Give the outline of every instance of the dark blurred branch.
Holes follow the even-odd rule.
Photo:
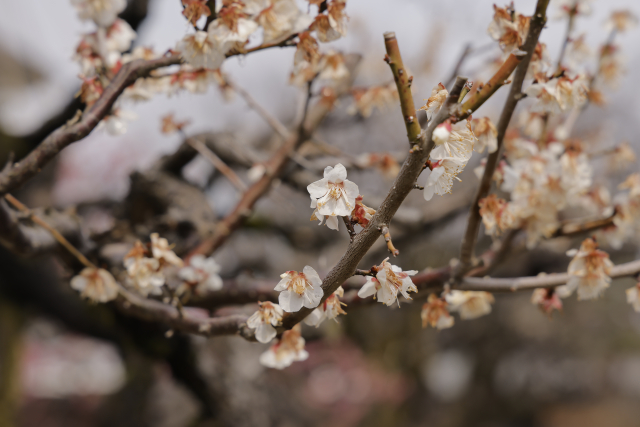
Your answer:
[[[471,206],[466,230],[461,247],[460,262],[455,277],[460,279],[472,266],[472,259],[481,218],[479,211],[479,202],[488,195],[493,175],[502,151],[503,142],[507,128],[519,99],[523,82],[527,72],[530,61],[538,41],[541,32],[546,22],[546,9],[550,0],[538,0],[535,13],[531,21],[527,37],[522,49],[526,52],[526,56],[521,60],[516,69],[512,85],[500,118],[497,128],[498,149],[489,155],[482,179],[476,195]]]
[[[210,318],[203,310],[185,308],[181,311],[176,307],[157,301],[148,299],[121,288],[119,297],[115,302],[118,309],[125,314],[133,316],[147,321],[160,323],[171,329],[182,332],[206,336],[231,335],[240,334],[248,338],[251,336],[242,333],[242,326],[247,320],[247,316],[234,315]]]
[[[0,173],[0,194],[5,194],[18,187],[34,176],[53,158],[64,148],[70,144],[84,138],[97,126],[100,121],[110,113],[113,105],[122,92],[138,78],[148,75],[152,70],[183,62],[178,55],[174,55],[148,61],[142,60],[135,60],[124,65],[104,91],[102,95],[96,103],[82,114],[81,118],[77,116],[79,120],[74,119],[51,134],[35,149],[22,160]]]
[[[568,236],[572,236],[587,232],[589,232],[614,225],[615,212],[611,216],[594,220],[581,222],[576,222],[574,221],[565,223],[559,227],[552,237]]]

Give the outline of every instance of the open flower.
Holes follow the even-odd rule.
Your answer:
[[[488,28],[488,33],[494,40],[498,41],[501,48],[507,55],[514,50],[519,48],[524,42],[529,31],[530,17],[524,16],[509,8],[501,8],[494,5],[494,17]]]
[[[92,20],[100,27],[106,28],[110,26],[116,19],[119,14],[124,10],[127,4],[126,0],[71,0],[72,5],[77,9],[80,19],[87,20]]]
[[[455,311],[459,312],[461,319],[474,319],[490,313],[492,309],[491,305],[494,301],[494,296],[490,293],[482,291],[465,291],[453,290],[445,297],[447,302],[450,306],[449,311]]]
[[[319,306],[310,314],[304,320],[307,325],[318,327],[325,319],[336,319],[338,315],[347,313],[342,309],[342,305],[347,305],[339,301],[339,298],[344,296],[344,289],[341,286]]]
[[[432,90],[431,95],[427,100],[427,103],[422,107],[418,110],[423,110],[430,114],[434,114],[438,112],[448,96],[448,91],[442,83],[438,83]]]
[[[537,305],[542,311],[548,315],[552,314],[553,310],[561,311],[563,306],[562,302],[560,298],[553,288],[538,288],[533,291],[531,299],[532,304]]]
[[[606,30],[610,32],[615,30],[616,31],[622,33],[629,29],[636,27],[638,24],[638,18],[629,10],[618,10],[612,12],[611,16],[606,20],[604,26]]]
[[[344,11],[346,4],[346,0],[333,0],[328,3],[326,14],[318,14],[315,19],[311,27],[316,33],[319,41],[324,42],[329,42],[346,36],[347,32],[346,24],[348,17]]]
[[[428,325],[429,325],[440,330],[452,327],[455,321],[447,309],[448,303],[443,299],[434,294],[430,294],[427,302],[423,305],[421,313],[422,325],[424,329]]]
[[[225,58],[225,52],[222,52],[221,45],[211,38],[207,32],[203,31],[198,31],[194,34],[188,34],[176,45],[176,50],[181,53],[185,61],[194,68],[199,68],[216,69],[221,66]]]
[[[324,171],[324,178],[311,184],[307,188],[312,200],[317,200],[317,211],[320,215],[327,216],[349,216],[355,207],[355,200],[359,193],[358,185],[346,179],[348,173],[342,164],[338,164],[334,167],[327,167]]]
[[[640,281],[636,285],[626,290],[627,302],[632,305],[635,312],[640,312]]]
[[[533,104],[530,110],[532,112],[547,114],[559,114],[562,110],[562,108],[559,101],[557,89],[557,79],[546,81],[539,81],[533,84],[526,89],[525,92],[528,96],[537,98],[537,102]]]
[[[577,289],[578,300],[593,299],[600,297],[603,293],[610,285],[611,281],[610,272],[613,265],[607,253],[598,249],[598,246],[594,239],[588,238],[583,241],[579,250],[569,250],[566,255],[573,256],[568,268],[568,272],[571,277],[566,285],[560,286],[556,290],[559,296],[563,298],[569,296]]]
[[[430,201],[434,194],[442,195],[450,193],[454,179],[458,179],[457,176],[463,169],[466,164],[467,163],[455,158],[445,158],[432,163],[432,170],[424,187],[424,199]]]
[[[71,279],[70,284],[72,288],[80,292],[82,297],[85,297],[93,301],[104,303],[112,300],[116,298],[118,294],[118,286],[113,276],[106,270],[98,268],[87,267],[80,272],[81,273]]]
[[[264,32],[263,43],[270,43],[292,34],[306,29],[314,21],[310,16],[300,11],[295,0],[271,0],[269,6],[261,11],[256,19],[259,25],[263,28]]]
[[[187,282],[196,286],[196,293],[202,294],[207,292],[214,291],[221,289],[223,285],[221,277],[219,275],[220,267],[216,261],[212,258],[206,258],[204,255],[198,254],[190,258],[189,265],[182,268],[178,271],[178,276]]]
[[[365,298],[374,295],[377,297],[378,301],[390,306],[398,301],[398,292],[407,299],[412,300],[408,293],[418,291],[410,277],[418,273],[414,270],[403,272],[401,268],[390,264],[387,257],[376,269],[377,270],[376,277],[367,276],[366,281],[362,288],[358,292],[358,297]]]
[[[508,207],[508,203],[503,199],[499,198],[494,194],[490,194],[489,196],[480,200],[479,205],[480,209],[479,212],[482,218],[483,223],[485,227],[485,233],[488,235],[498,235],[502,232],[510,228],[514,224],[515,219]]]
[[[132,286],[139,292],[144,295],[159,293],[159,289],[165,282],[164,274],[160,270],[160,263],[158,259],[146,257],[147,252],[141,242],[137,241],[133,248],[124,258],[124,265],[127,271],[128,277],[128,283]]]
[[[435,146],[431,153],[431,158],[436,160],[448,158],[454,158],[465,162],[469,160],[472,154],[474,144],[477,139],[471,129],[471,125],[466,119],[452,125],[447,121],[437,126],[433,133],[433,139]]]
[[[283,314],[282,308],[277,304],[267,301],[265,302],[258,302],[259,308],[247,321],[247,326],[250,328],[255,330],[255,336],[258,341],[262,343],[269,343],[277,334],[275,327],[281,323]]]
[[[319,213],[317,207],[317,200],[313,199],[311,202],[311,208],[315,208],[310,219],[311,221],[315,221],[315,220],[319,221],[319,225],[325,224],[329,229],[335,230],[339,230],[339,224],[338,217],[334,215],[327,216],[325,222],[325,216]]]
[[[311,266],[305,266],[303,272],[289,271],[281,275],[281,280],[274,289],[281,292],[279,298],[279,303],[283,310],[287,312],[298,312],[303,306],[312,309],[317,307],[323,296],[322,281],[316,271]]]
[[[485,147],[488,147],[488,152],[491,153],[497,151],[497,130],[495,126],[488,117],[483,117],[481,118],[472,120],[473,132],[477,139],[477,143],[474,148],[475,151],[480,153],[484,151]]]
[[[303,361],[307,359],[310,354],[304,349],[305,341],[301,336],[301,328],[299,324],[290,330],[284,332],[278,343],[274,344],[265,352],[261,355],[259,361],[264,366],[277,369],[282,369],[289,366],[296,361]]]
[[[159,237],[159,233],[153,233],[150,235],[151,241],[151,250],[153,257],[168,264],[171,264],[179,267],[183,267],[183,261],[172,251],[167,239]]]

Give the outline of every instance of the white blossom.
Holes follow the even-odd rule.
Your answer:
[[[82,270],[79,274],[71,279],[70,284],[72,288],[80,292],[82,296],[96,302],[104,303],[112,300],[116,298],[118,294],[118,286],[113,276],[108,271],[99,268],[87,267]]]
[[[461,319],[474,319],[490,313],[492,309],[491,305],[494,301],[493,295],[487,292],[481,291],[465,291],[453,290],[444,297],[450,306],[449,311],[455,311],[459,312]]]
[[[271,346],[268,350],[261,355],[259,361],[264,366],[277,369],[283,369],[289,366],[296,361],[303,361],[307,359],[310,354],[304,349],[305,341],[301,336],[300,329],[300,325],[297,325],[293,328],[283,333],[279,341]]]
[[[281,275],[281,280],[274,289],[280,292],[279,299],[279,303],[283,310],[287,312],[298,312],[303,306],[312,309],[317,307],[323,296],[322,281],[316,271],[311,266],[305,266],[303,272],[291,271],[287,271]]]
[[[142,243],[138,241],[129,253],[124,257],[124,265],[127,271],[128,277],[128,284],[135,288],[139,292],[144,295],[159,293],[159,289],[165,282],[164,274],[160,270],[160,263],[157,259],[146,257],[147,252]]]
[[[167,239],[159,237],[159,233],[153,233],[150,235],[151,241],[151,250],[153,257],[157,259],[166,263],[181,267],[183,266],[183,261],[172,251]]]
[[[267,302],[259,302],[259,308],[247,321],[247,326],[250,328],[255,330],[255,336],[258,341],[262,343],[269,343],[277,334],[275,327],[281,324],[282,318],[284,312],[280,306],[271,302],[265,301]]]
[[[427,100],[427,103],[422,107],[418,110],[423,110],[432,115],[438,112],[448,96],[448,91],[442,83],[438,83],[432,90],[431,95]]]
[[[487,116],[482,118],[472,120],[473,132],[477,139],[477,143],[475,144],[474,149],[477,152],[482,153],[487,146],[489,154],[497,151],[497,130],[495,126]]]
[[[454,318],[450,314],[447,308],[448,304],[444,299],[438,297],[434,294],[430,294],[427,302],[423,305],[421,313],[422,324],[423,328],[429,325],[439,330],[449,328],[453,326],[455,322]]]
[[[324,42],[330,42],[346,36],[347,32],[346,24],[348,17],[344,12],[346,5],[346,0],[333,0],[328,3],[326,14],[318,14],[315,19],[311,27],[311,29],[315,31],[319,41]]]
[[[434,194],[442,195],[451,193],[452,184],[454,179],[458,179],[457,176],[463,169],[466,163],[456,158],[444,158],[432,163],[432,170],[425,184],[423,193],[425,200],[430,201]]]
[[[636,283],[636,285],[632,287],[627,289],[626,292],[627,302],[632,305],[635,312],[640,312],[640,283]]]
[[[316,220],[319,221],[319,225],[325,224],[329,229],[335,230],[339,230],[339,223],[338,216],[332,215],[326,216],[326,222],[325,220],[325,216],[319,213],[317,207],[317,199],[312,199],[310,208],[315,208],[310,219],[312,221]]]
[[[355,207],[355,200],[359,193],[358,185],[346,179],[348,173],[342,164],[338,164],[334,167],[327,167],[324,171],[324,178],[311,184],[307,188],[312,200],[317,200],[317,211],[320,215],[327,216],[348,216]]]
[[[210,257],[208,258],[200,254],[192,256],[189,260],[189,264],[178,271],[178,276],[190,284],[196,284],[196,293],[204,293],[221,289],[223,285],[222,279],[219,275],[220,267],[216,261]]]
[[[418,292],[417,288],[410,277],[418,273],[414,270],[403,272],[401,268],[390,264],[387,257],[377,268],[376,277],[367,276],[366,281],[362,288],[358,291],[358,297],[364,298],[375,295],[378,301],[390,306],[397,302],[399,303],[398,298],[398,293],[410,300],[409,292]]]
[[[466,120],[451,125],[448,121],[436,127],[433,133],[433,139],[435,146],[430,155],[432,159],[438,160],[448,158],[454,158],[464,162],[468,161],[472,154],[474,144],[477,139],[471,129],[470,123]]]
[[[119,13],[123,11],[127,5],[126,0],[71,0],[72,5],[77,9],[80,19],[87,20],[92,20],[100,27],[109,27],[116,19]]]
[[[176,49],[182,56],[186,62],[195,68],[217,69],[221,66],[225,58],[225,53],[222,49],[220,44],[215,41],[207,32],[202,31],[198,31],[194,34],[188,34],[177,44]]]
[[[567,252],[567,256],[574,256],[568,267],[568,272],[571,277],[566,285],[558,287],[556,291],[560,297],[564,298],[571,295],[577,288],[578,300],[595,299],[601,296],[605,290],[610,286],[611,280],[609,275],[613,264],[610,260],[607,253],[598,249],[597,243],[592,238],[588,238],[583,241],[579,250],[571,250]]]
[[[256,18],[257,22],[264,30],[263,44],[273,42],[294,33],[302,32],[312,24],[313,20],[309,15],[301,12],[298,7],[295,0],[270,0],[270,5],[261,11]],[[245,5],[245,11],[248,9]]]
[[[338,315],[347,313],[340,307],[347,304],[340,302],[339,298],[344,296],[344,291],[341,286],[333,293],[319,306],[304,319],[304,322],[308,325],[317,327],[326,319],[333,319],[335,320]]]

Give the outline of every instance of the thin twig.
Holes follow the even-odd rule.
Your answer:
[[[57,230],[50,226],[43,220],[32,212],[27,206],[23,204],[13,196],[10,194],[5,194],[4,198],[17,209],[26,214],[32,221],[48,231],[59,243],[73,255],[84,265],[87,267],[96,268],[96,266],[90,261],[77,249],[60,233]]]
[[[223,220],[219,222],[212,236],[204,241],[189,253],[188,258],[196,254],[211,254],[224,243],[233,231],[239,227],[250,214],[255,204],[271,187],[274,180],[281,175],[293,151],[307,140],[331,110],[332,106],[324,102],[317,102],[314,106],[305,108],[306,114],[299,127],[299,131],[292,134],[279,148],[268,161],[264,163],[265,171],[261,178],[248,188],[234,208]],[[351,63],[347,66],[354,71],[359,58],[352,57]],[[346,92],[349,85],[340,90]]]
[[[239,191],[243,192],[247,190],[247,186],[229,166],[212,151],[198,138],[187,138],[185,142],[192,147],[200,154],[212,163],[216,169],[222,173]]]
[[[472,266],[472,258],[481,218],[479,211],[479,201],[486,197],[490,189],[493,175],[502,151],[503,143],[507,128],[519,99],[517,95],[521,93],[522,85],[532,56],[538,41],[541,32],[546,22],[546,10],[548,6],[549,0],[538,0],[535,13],[531,21],[527,37],[522,49],[526,52],[526,56],[522,59],[516,69],[512,85],[500,118],[497,128],[498,149],[488,156],[483,176],[477,192],[471,206],[466,230],[461,247],[460,262],[456,272],[455,279],[461,278]]]
[[[479,290],[491,292],[511,292],[541,288],[554,287],[564,285],[572,276],[567,273],[560,273],[556,274],[549,274],[530,277],[508,278],[495,278],[487,277],[483,278],[469,277],[465,277],[460,286],[456,289],[465,290]],[[615,278],[632,276],[640,272],[640,260],[614,266],[611,270],[610,277]]]
[[[453,70],[450,75],[447,79],[445,83],[445,87],[450,86],[455,80],[458,75],[460,75],[460,71],[464,63],[473,51],[472,44],[468,42],[464,47]]]
[[[350,218],[346,216],[343,216],[342,218],[347,230],[350,237],[350,242],[352,242],[355,237],[357,233],[355,231],[353,223],[352,223]]]
[[[236,92],[242,96],[246,103],[264,119],[283,139],[287,139],[290,137],[290,133],[286,126],[282,123],[266,109],[259,104],[248,92],[234,83],[230,83],[230,85]]]

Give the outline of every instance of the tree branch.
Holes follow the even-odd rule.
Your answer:
[[[479,211],[479,203],[489,192],[493,175],[502,151],[503,143],[507,128],[519,99],[524,79],[532,56],[538,41],[541,32],[546,22],[546,9],[550,0],[538,0],[535,13],[531,21],[527,37],[522,49],[526,52],[526,56],[522,59],[516,69],[514,78],[497,127],[498,149],[489,155],[483,176],[477,192],[471,206],[466,230],[461,247],[459,267],[455,275],[456,280],[472,267],[472,258],[481,218]]]
[[[213,235],[204,241],[188,254],[188,258],[196,254],[211,254],[224,243],[232,232],[240,226],[245,219],[249,216],[254,205],[271,187],[274,180],[281,175],[290,158],[291,153],[305,141],[307,140],[334,106],[320,100],[313,107],[308,109],[301,122],[299,130],[289,136],[271,158],[264,164],[265,170],[264,175],[246,191],[231,213],[218,223]],[[359,57],[352,56],[347,58],[347,63],[352,76],[359,61]],[[336,90],[337,94],[347,93],[350,83]]]
[[[423,166],[434,146],[432,139],[433,129],[451,115],[452,107],[456,105],[460,93],[467,79],[459,76],[456,82],[443,106],[435,117],[431,121],[426,131],[421,133],[417,139],[414,147],[405,161],[394,183],[387,196],[365,229],[361,231],[349,245],[346,252],[325,278],[322,285],[324,293],[323,301],[330,295],[355,272],[358,264],[380,235],[378,228],[385,224],[389,224],[401,204],[413,188],[415,181],[423,170]],[[283,319],[283,329],[290,329],[306,317],[312,310],[304,308],[295,313],[286,313]],[[402,103],[407,103],[406,97],[410,94],[408,80],[398,80],[405,83],[399,92]],[[395,33],[385,33],[385,46],[395,47],[394,43],[390,43],[391,39],[395,39]],[[399,55],[399,51],[390,50],[395,56]],[[397,61],[395,65],[403,63]]]
[[[462,282],[456,289],[465,290],[496,292],[511,292],[534,289],[544,287],[556,287],[564,284],[572,277],[567,273],[560,273],[556,274],[549,274],[530,277],[510,278],[495,278],[487,277],[483,278],[469,277],[465,277]],[[611,271],[610,277],[617,278],[631,276],[640,273],[640,260],[636,260],[631,262],[614,266]]]
[[[526,53],[522,51],[517,51],[510,54],[498,70],[484,86],[472,96],[461,106],[459,114],[456,116],[458,120],[464,120],[475,111],[487,100],[502,86],[506,83],[509,77],[520,63],[526,55]]]
[[[113,105],[122,92],[139,78],[147,75],[154,69],[181,63],[182,59],[177,55],[173,55],[153,60],[135,60],[124,65],[104,91],[102,95],[96,103],[82,114],[82,118],[76,122],[71,121],[56,130],[22,160],[0,174],[0,195],[5,194],[20,186],[26,181],[34,176],[54,157],[64,148],[72,143],[80,140],[87,136],[98,124],[103,118],[109,114]]]
[[[384,59],[390,66],[396,85],[399,94],[400,104],[409,142],[412,145],[417,142],[421,132],[421,129],[416,116],[416,112],[411,89],[413,76],[409,76],[409,74],[403,63],[395,33],[385,33],[384,39],[387,54]]]

